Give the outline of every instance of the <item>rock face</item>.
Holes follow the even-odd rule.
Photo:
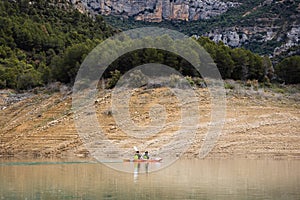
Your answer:
[[[177,20],[190,21],[195,20],[208,19],[226,12],[229,8],[238,6],[240,4],[228,1],[224,2],[217,0],[81,0],[80,2],[87,6],[89,8],[98,13],[106,15],[112,15],[121,16],[126,18],[131,17],[137,20],[147,21],[152,22],[159,22],[163,20]],[[75,3],[74,1],[78,2],[77,0],[72,0],[73,5]]]
[[[255,27],[228,27],[224,29],[216,29],[205,34],[204,35],[208,37],[215,42],[219,42],[222,41],[226,45],[233,47],[240,47],[248,43],[253,42],[265,43],[272,40],[276,39],[278,41],[282,41],[282,45],[275,48],[272,56],[278,55],[292,47],[299,45],[300,41],[300,25],[294,25],[289,31],[282,36],[278,38],[278,32],[280,31],[280,27],[265,27],[261,28]]]
[[[208,37],[212,40],[217,43],[221,41],[226,45],[233,47],[238,47],[249,40],[248,35],[244,33],[239,33],[235,30],[221,31],[223,32],[216,30],[218,31],[211,32],[205,35]]]
[[[300,44],[300,25],[293,27],[287,34],[287,42],[283,44],[279,47],[276,47],[274,51],[274,55],[278,55],[285,51],[294,46],[296,46]]]
[[[299,46],[300,40],[300,3],[295,1],[283,1],[265,0],[256,5],[245,4],[240,0],[236,0],[233,2],[221,0],[69,0],[79,11],[84,12],[84,7],[89,13],[96,14],[120,16],[122,19],[127,18],[143,21],[152,22],[160,22],[165,20],[170,21],[197,21],[213,18],[224,13],[230,8],[234,8],[241,5],[249,7],[239,16],[228,17],[236,22],[223,24],[224,20],[220,20],[220,24],[215,25],[205,32],[192,30],[193,33],[185,33],[188,35],[196,34],[196,36],[206,36],[216,42],[222,41],[226,45],[233,47],[244,47],[267,54],[271,56],[277,56],[292,49],[295,54],[300,50],[293,50],[295,46]],[[174,28],[184,32],[184,28],[180,25],[189,23],[182,23]],[[198,28],[193,25],[194,29]],[[285,12],[281,12],[284,8]]]

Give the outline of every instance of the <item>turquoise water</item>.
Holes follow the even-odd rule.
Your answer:
[[[179,160],[169,167],[163,169],[156,172],[144,173],[155,163],[121,163],[126,167],[131,166],[134,173],[126,173],[117,171],[95,162],[89,162],[39,161],[39,160],[27,162],[13,161],[4,161],[0,162],[0,199],[152,199],[269,199],[300,199],[300,161],[284,160],[211,160]]]

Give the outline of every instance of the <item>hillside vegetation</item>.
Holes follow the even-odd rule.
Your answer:
[[[19,90],[26,90],[39,86],[43,86],[58,81],[66,84],[73,83],[80,65],[88,53],[98,44],[105,39],[113,35],[116,31],[104,21],[102,16],[99,15],[93,18],[74,9],[72,5],[66,1],[51,1],[39,0],[31,1],[27,0],[15,1],[4,0],[0,2],[0,24],[1,28],[0,35],[0,88],[10,88]],[[270,81],[280,81],[288,83],[298,83],[300,79],[300,64],[297,57],[291,57],[289,62],[283,61],[276,69],[276,75],[269,57],[261,56],[243,48],[238,48],[232,49],[220,42],[217,44],[205,37],[201,37],[196,40],[210,53],[221,73],[223,79],[232,79],[245,81],[254,79],[269,84]],[[199,77],[199,75],[187,61],[180,57],[169,52],[153,49],[142,49],[122,56],[111,65],[105,74],[105,78],[110,78],[117,81],[118,71],[124,73],[135,66],[155,61],[170,66],[174,68],[186,76],[195,77]],[[108,87],[113,87],[115,84],[108,80]],[[186,49],[193,55],[194,49]],[[178,23],[179,26],[185,27],[184,23]],[[199,28],[204,25],[199,23]]]
[[[58,3],[41,0],[35,1],[24,0],[18,1],[11,1],[5,0],[0,2],[0,88],[12,88],[21,90],[43,85],[53,81],[71,82],[74,77],[81,62],[85,56],[96,44],[113,34],[113,29],[104,22],[100,16],[93,19],[88,16],[81,13],[65,2]]]

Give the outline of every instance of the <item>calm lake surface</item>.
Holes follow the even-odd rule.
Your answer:
[[[123,163],[124,165],[131,165],[135,173],[125,173],[114,170],[100,163],[86,162],[39,161],[24,162],[8,160],[0,161],[0,199],[110,199],[209,199],[300,199],[300,160],[216,160],[206,159],[204,160],[179,160],[170,166],[156,172],[146,173],[149,168],[154,167],[155,163],[151,163],[147,164],[143,163],[138,164],[134,163]]]

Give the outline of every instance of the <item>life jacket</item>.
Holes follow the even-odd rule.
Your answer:
[[[149,159],[149,155],[145,155],[147,154],[143,155],[143,159]]]
[[[136,160],[140,159],[140,155],[136,154],[134,156],[134,160]]]

